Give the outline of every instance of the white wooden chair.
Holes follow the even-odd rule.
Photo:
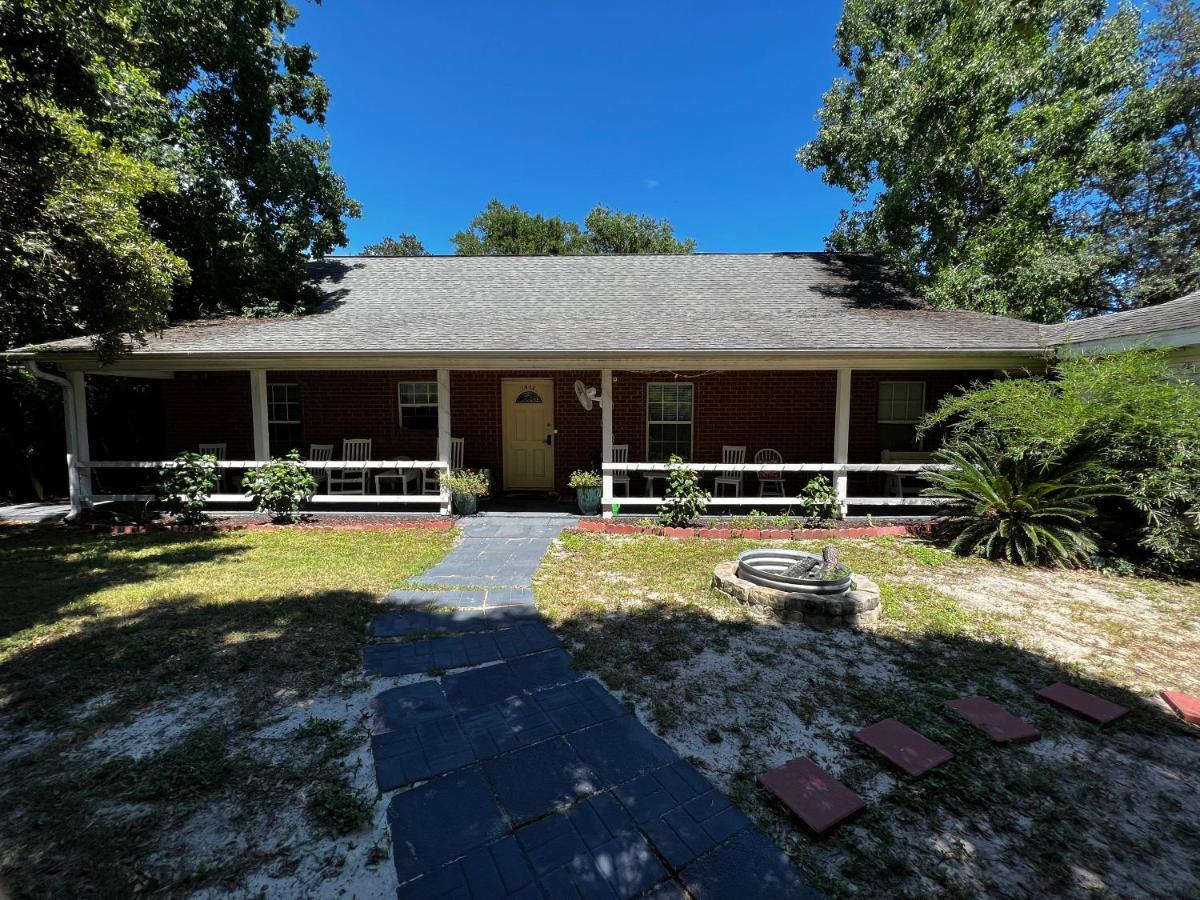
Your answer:
[[[382,486],[385,481],[399,481],[402,494],[408,495],[410,485],[420,481],[422,473],[415,469],[396,469],[394,470],[383,470],[374,475],[375,493],[379,494],[383,493]],[[397,456],[392,459],[398,462],[409,462],[413,459],[408,456]]]
[[[758,496],[762,497],[771,496],[786,496],[785,484],[782,470],[761,470],[756,473],[759,486]],[[765,448],[756,452],[753,460],[755,464],[783,464],[783,458],[780,452],[771,448]]]
[[[225,461],[227,453],[227,444],[223,442],[219,443],[202,443],[198,445],[198,452],[203,455],[209,455],[214,457],[219,461]],[[217,493],[224,493],[225,475],[225,469],[218,469]]]
[[[451,437],[451,451],[450,470],[454,471],[464,468],[465,438]],[[440,492],[439,470],[434,469],[425,471],[423,487],[423,494],[435,494]]]
[[[714,497],[725,495],[721,488],[733,488],[733,496],[741,496],[744,475],[743,471],[718,475],[714,479]],[[722,464],[732,464],[743,465],[745,461],[747,450],[746,446],[738,446],[724,445],[722,449]]]
[[[912,473],[900,473],[893,472],[886,473],[884,495],[891,497],[918,496],[925,485],[920,484],[921,479]],[[888,463],[930,463],[934,461],[934,453],[922,451],[900,451],[882,450],[881,455],[881,462]]]
[[[314,461],[328,461],[332,459],[333,448],[333,444],[310,444],[309,460]],[[319,488],[328,481],[329,469],[319,469],[317,470],[312,470],[311,473]]]
[[[614,497],[617,485],[624,485],[624,496],[630,496],[630,476],[628,470],[614,470],[609,473],[612,477]],[[617,464],[628,463],[629,444],[613,444],[612,449],[612,463]]]
[[[366,494],[367,474],[365,469],[337,469],[329,471],[328,492],[332,494]],[[368,438],[343,439],[342,454],[342,461],[368,461],[371,456],[372,439]]]

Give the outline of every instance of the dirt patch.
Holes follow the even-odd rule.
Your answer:
[[[579,659],[636,705],[641,716],[679,752],[692,760],[756,819],[831,896],[1175,897],[1200,894],[1200,743],[1196,733],[1165,714],[1151,694],[1166,683],[1188,689],[1200,668],[1194,613],[1198,586],[1077,573],[1042,572],[956,559],[931,546],[905,541],[839,542],[842,558],[882,586],[886,613],[878,626],[848,632],[783,625],[710,590],[690,573],[751,544],[715,550],[694,546],[726,543],[581,536],[566,537],[538,574],[538,601],[553,623],[579,647]],[[809,756],[869,801],[867,813],[816,843],[754,783],[755,774],[798,756]],[[884,717],[896,717],[954,752],[955,759],[920,780],[905,779],[851,738],[853,732]],[[946,700],[981,692],[1042,729],[1043,739],[1027,746],[997,748],[944,707]],[[1064,679],[1134,708],[1133,715],[1110,729],[1101,730],[1036,701],[1033,688]]]

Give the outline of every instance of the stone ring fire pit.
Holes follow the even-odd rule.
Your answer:
[[[821,555],[777,548],[764,548],[745,551],[735,560],[720,563],[715,569],[712,582],[714,587],[742,602],[770,609],[783,621],[819,626],[856,626],[875,621],[879,616],[880,597],[877,585],[865,578],[853,575],[848,568],[838,562],[835,549],[828,545]]]

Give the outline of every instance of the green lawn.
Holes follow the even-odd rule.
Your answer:
[[[1200,692],[1200,584],[1021,569],[979,560],[961,560],[921,541],[890,539],[836,541],[842,561],[879,583],[885,604],[882,622],[862,632],[786,626],[711,589],[713,566],[758,543],[567,534],[542,566],[535,585],[539,606],[576,650],[576,659],[634,702],[652,727],[732,795],[831,895],[910,896],[1200,896],[1200,744],[1196,732],[1165,714],[1153,698],[1160,687]],[[868,799],[871,808],[857,823],[815,843],[754,784],[755,774],[797,756],[810,756]],[[891,715],[953,750],[957,758],[920,781],[904,780],[850,737],[855,730]],[[1043,740],[1024,747],[998,749],[943,707],[947,700],[977,692],[990,696],[1041,727]],[[1031,689],[1064,679],[1133,707],[1134,715],[1106,732],[1036,702]]]
[[[287,848],[201,846],[189,859],[169,859],[189,842],[204,844],[201,818],[224,808],[231,831],[257,828],[274,803],[303,811],[314,829],[336,834],[363,825],[369,805],[340,761],[365,738],[336,717],[312,716],[284,735],[258,740],[255,732],[310,696],[322,699],[316,710],[336,706],[336,696],[353,694],[366,623],[379,596],[439,560],[453,543],[454,534],[416,531],[270,531],[99,537],[66,530],[0,529],[0,754],[0,886],[15,895],[127,895],[135,889],[170,891],[235,882],[241,868],[262,864],[264,854],[285,858]]]

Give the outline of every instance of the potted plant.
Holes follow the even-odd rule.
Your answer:
[[[575,488],[578,506],[583,515],[595,515],[599,510],[602,497],[602,482],[600,474],[594,471],[582,470],[577,470],[571,473],[568,483],[570,487]]]
[[[476,513],[478,497],[488,495],[490,488],[488,474],[483,470],[461,469],[442,474],[441,481],[451,492],[454,509],[461,515],[471,515]]]

